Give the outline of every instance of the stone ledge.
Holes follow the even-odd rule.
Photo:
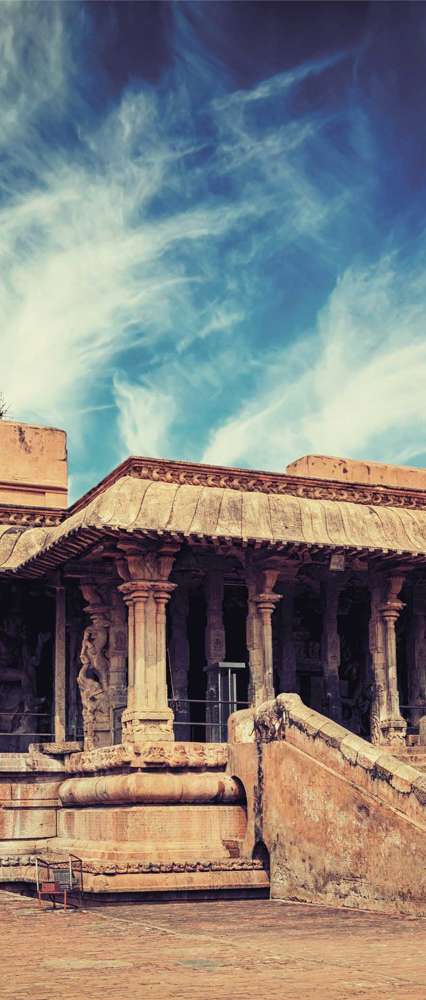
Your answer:
[[[397,792],[405,796],[413,793],[420,805],[426,805],[426,776],[413,765],[401,761],[390,752],[388,748],[371,744],[326,717],[304,705],[299,694],[279,694],[275,700],[261,705],[254,713],[254,723],[257,741],[260,743],[286,739],[286,733],[294,727],[310,738],[315,744],[318,740],[338,751],[345,762],[369,772],[371,777],[387,783]]]

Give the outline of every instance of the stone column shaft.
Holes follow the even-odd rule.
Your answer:
[[[225,660],[226,652],[226,641],[223,617],[224,585],[223,568],[216,565],[208,571],[206,579],[206,611],[207,617],[205,639],[205,651],[207,664],[206,671],[207,675],[206,696],[207,703],[206,710],[206,723],[211,724],[206,727],[206,737],[208,742],[217,742],[221,740],[221,736],[219,723],[220,713],[218,702],[219,694],[219,686],[218,669],[212,665]]]
[[[268,566],[249,566],[247,574],[248,598],[247,638],[247,647],[249,652],[250,674],[250,701],[255,705],[274,698],[272,626],[272,613],[283,595],[272,592],[278,576],[279,569]]]
[[[170,603],[171,634],[169,648],[172,685],[172,692],[175,699],[175,714],[176,734],[178,739],[184,741],[190,739],[190,713],[188,701],[188,688],[190,657],[190,651],[188,635],[189,596],[187,581],[183,579],[179,581]]]
[[[413,583],[412,610],[410,626],[410,657],[408,673],[408,700],[410,705],[419,707],[413,707],[410,712],[410,721],[413,726],[418,726],[420,719],[426,715],[426,581],[420,580]]]
[[[323,614],[321,648],[321,654],[324,683],[324,712],[340,724],[342,715],[341,706],[339,672],[341,651],[340,646],[340,638],[338,630],[338,610],[340,593],[344,582],[338,574],[330,573],[322,586],[323,598]]]
[[[111,729],[115,742],[121,742],[121,713],[127,703],[127,644],[128,630],[126,608],[121,596],[114,587],[111,594],[111,623],[109,631],[109,689],[111,720]]]
[[[295,589],[295,580],[293,576],[292,578],[286,578],[284,582],[284,593],[281,605],[281,621],[280,652],[279,675],[279,693],[297,693],[296,658],[296,653],[293,635],[294,607]]]
[[[66,596],[64,587],[59,585],[56,588],[55,629],[54,662],[54,736],[55,742],[62,742],[66,740]]]

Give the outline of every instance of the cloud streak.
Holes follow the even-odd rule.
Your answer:
[[[425,410],[417,379],[426,372],[422,339],[425,300],[420,241],[415,252],[398,253],[397,228],[379,231],[379,138],[351,75],[354,58],[362,76],[359,51],[343,49],[241,87],[209,53],[186,17],[185,4],[174,8],[176,51],[156,86],[136,78],[116,95],[100,102],[91,91],[102,57],[102,41],[95,32],[89,9],[78,4],[0,4],[0,151],[3,161],[0,183],[0,285],[2,388],[12,417],[67,426],[77,470],[75,488],[84,489],[130,451],[279,468],[300,453],[314,450],[408,460],[419,453],[419,429]],[[206,15],[199,4],[198,21]]]
[[[348,270],[338,282],[319,316],[316,329],[310,337],[277,354],[267,367],[255,398],[215,432],[204,454],[205,462],[253,464],[268,468],[282,468],[293,459],[307,453],[321,453],[381,460],[385,454],[392,462],[411,461],[424,448],[421,429],[425,424],[424,386],[426,379],[426,342],[424,334],[426,318],[425,285],[422,263],[425,250],[422,246],[416,268],[411,261],[409,276],[400,260],[388,256],[366,270]]]

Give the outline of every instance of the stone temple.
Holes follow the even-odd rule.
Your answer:
[[[85,893],[110,896],[237,892],[395,912],[426,914],[426,470],[315,456],[301,457],[281,472],[271,473],[138,457],[128,459],[68,508],[66,433],[2,420],[0,426],[0,882],[10,887],[32,883],[35,856],[58,857],[69,851],[83,860]]]

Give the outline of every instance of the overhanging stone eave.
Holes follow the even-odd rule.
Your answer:
[[[399,564],[403,563],[411,566],[426,563],[426,553],[378,547],[365,547],[333,543],[309,542],[298,539],[272,539],[259,536],[243,536],[208,533],[188,533],[164,529],[142,528],[131,530],[121,528],[80,526],[58,541],[47,547],[15,567],[0,571],[1,576],[28,578],[43,577],[56,570],[70,561],[86,554],[94,547],[107,540],[116,541],[125,536],[142,544],[157,542],[193,545],[212,549],[231,547],[245,549],[251,549],[292,559],[305,553],[313,558],[322,556],[327,558],[333,554],[342,554],[351,559],[365,560],[366,564],[371,562]]]

